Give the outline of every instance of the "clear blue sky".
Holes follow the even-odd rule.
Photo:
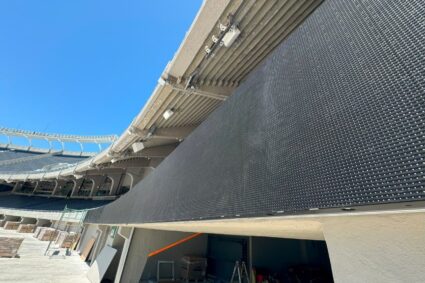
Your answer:
[[[41,1],[27,0],[0,1],[0,126],[55,133],[92,135],[101,134],[121,134],[148,99],[168,61],[173,57],[202,4],[201,0],[174,1],[170,0],[126,0],[122,1],[94,0],[76,0],[68,1],[46,0]]]

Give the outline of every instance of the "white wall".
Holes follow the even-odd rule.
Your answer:
[[[135,229],[123,274],[121,280],[124,283],[134,283],[139,282],[143,272],[143,278],[149,278],[156,275],[156,263],[158,259],[176,260],[176,268],[182,256],[187,255],[205,255],[207,250],[207,236],[205,235],[195,238],[168,251],[153,257],[148,260],[148,254],[153,251],[157,250],[184,238],[192,234],[189,233],[162,231],[143,229]],[[179,274],[176,270],[176,276]]]
[[[376,283],[381,282],[389,283],[394,282],[425,282],[425,214],[400,214],[388,216],[365,216],[329,219],[324,224],[324,233],[330,256],[335,282],[353,283],[364,282]]]

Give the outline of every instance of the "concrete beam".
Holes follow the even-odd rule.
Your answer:
[[[137,153],[130,154],[125,157],[136,157],[155,158],[163,158],[169,155],[177,146],[177,144],[173,144],[175,145],[168,145],[145,148],[141,151]]]
[[[129,131],[132,135],[136,135],[138,136],[143,140],[152,139],[150,138],[170,139],[179,141],[182,140],[192,132],[195,128],[196,127],[180,127],[158,128],[153,128],[149,130],[142,130],[138,128],[134,127],[132,127]]]
[[[169,84],[167,84],[167,87],[172,88],[170,89],[175,90],[188,95],[195,95],[208,98],[217,100],[224,101],[228,98],[229,94],[220,93],[219,90],[211,89],[213,90],[208,91],[197,88],[192,87],[186,89],[185,86]]]
[[[121,160],[116,162],[112,164],[111,165],[112,168],[122,168],[122,167],[126,168],[130,167],[147,168],[156,168],[158,165],[163,159],[161,158],[128,158],[130,159]]]
[[[211,1],[205,1],[200,9],[196,18],[191,27],[175,56],[167,69],[168,73],[176,77],[182,77],[187,71],[191,63],[194,61],[197,54],[194,50],[198,50],[204,46],[205,41],[217,24],[217,21],[220,19],[228,4],[232,1],[228,0],[215,0]]]
[[[195,128],[196,127],[171,127],[169,128],[157,128],[154,132],[152,136],[152,138],[171,139],[172,139],[180,141],[187,137]]]

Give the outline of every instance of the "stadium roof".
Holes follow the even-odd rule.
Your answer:
[[[322,0],[257,1],[253,0],[241,1],[219,0],[205,0],[196,18],[172,61],[167,65],[155,89],[147,103],[120,137],[92,137],[70,136],[73,141],[85,141],[97,143],[96,138],[113,142],[107,149],[92,157],[65,168],[31,172],[6,174],[0,172],[0,179],[11,181],[34,179],[44,179],[70,176],[96,168],[102,168],[110,166],[117,161],[133,158],[150,158],[159,152],[168,153],[176,146],[213,111],[223,102],[254,68],[320,4]],[[56,136],[39,133],[23,132],[21,135],[43,137],[53,140]],[[132,145],[137,142],[143,149],[139,152],[134,152]],[[60,136],[64,141],[67,136]],[[150,150],[150,154],[142,154]]]

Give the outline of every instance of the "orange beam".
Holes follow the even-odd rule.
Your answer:
[[[151,257],[161,253],[174,247],[184,243],[199,236],[203,234],[204,233],[195,233],[191,235],[175,242],[171,244],[159,249],[152,252],[148,254],[148,257]]]

